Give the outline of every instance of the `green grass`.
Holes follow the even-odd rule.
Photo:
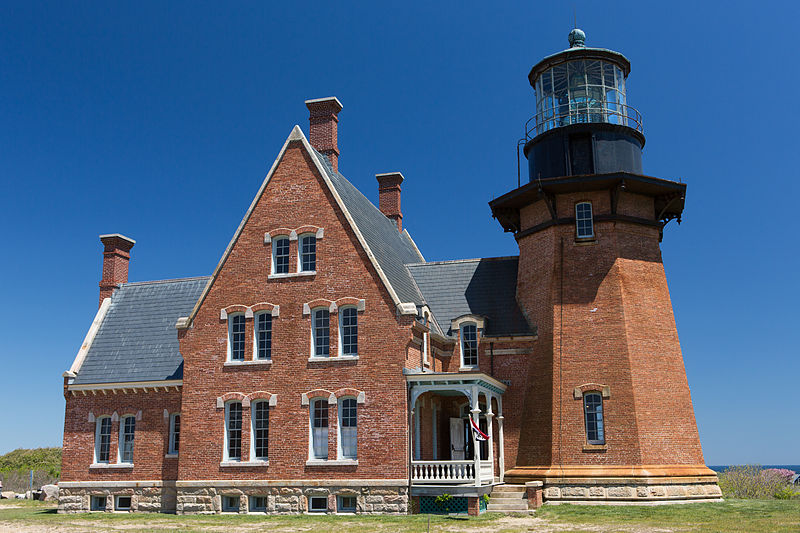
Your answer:
[[[507,517],[501,514],[489,513],[468,520],[426,515],[400,516],[346,516],[324,515],[277,516],[225,515],[182,516],[151,514],[88,513],[73,515],[57,515],[54,504],[17,500],[2,500],[0,504],[0,530],[19,530],[24,532],[77,531],[90,530],[128,532],[142,531],[209,532],[231,533],[235,531],[344,531],[357,533],[378,531],[387,532],[426,532],[430,518],[430,532],[482,531],[524,532],[531,531],[618,531],[627,533],[651,530],[660,532],[675,531],[726,532],[732,531],[763,532],[800,532],[800,500],[732,500],[721,503],[690,504],[646,507],[620,506],[577,506],[571,505],[545,506],[537,512],[536,517]]]

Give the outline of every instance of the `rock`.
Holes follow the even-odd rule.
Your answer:
[[[15,499],[16,497],[16,493],[12,491],[3,491],[1,492],[0,493],[0,499]]]
[[[40,496],[40,501],[49,501],[58,500],[59,494],[59,489],[57,485],[53,484],[50,484],[42,486]]]
[[[26,494],[15,494],[15,499],[25,499]]]

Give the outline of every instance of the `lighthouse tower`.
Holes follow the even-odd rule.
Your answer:
[[[527,123],[524,153],[528,160],[529,182],[489,203],[494,216],[507,232],[513,232],[520,251],[516,299],[529,321],[538,327],[539,336],[530,365],[517,457],[505,462],[514,465],[505,475],[506,482],[544,481],[546,501],[665,501],[712,500],[721,497],[715,473],[705,466],[659,246],[667,222],[682,217],[686,184],[642,174],[642,151],[645,144],[641,114],[628,104],[626,85],[631,63],[619,52],[585,46],[585,33],[576,28],[569,35],[570,48],[540,60],[528,76],[536,96],[536,115]]]

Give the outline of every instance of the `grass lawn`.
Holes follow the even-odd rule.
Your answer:
[[[268,531],[275,532],[305,531],[388,532],[427,532],[430,517],[430,531],[445,532],[558,532],[581,531],[604,532],[664,532],[683,531],[724,532],[736,531],[757,532],[800,532],[800,500],[730,500],[723,503],[691,504],[647,507],[546,505],[533,516],[488,513],[479,517],[463,519],[424,515],[404,516],[274,516],[232,515],[184,516],[149,514],[88,513],[75,515],[57,515],[53,504],[4,499],[0,504],[0,532],[12,531],[46,533],[60,531],[74,532],[99,531],[134,532],[138,531],[213,532],[223,533]]]

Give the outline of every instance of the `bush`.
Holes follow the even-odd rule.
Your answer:
[[[18,449],[0,456],[0,480],[3,486],[3,490],[11,490],[17,492],[24,492],[29,489],[30,479],[30,471],[33,470],[33,489],[39,489],[42,485],[56,482],[60,474],[61,460],[61,448]]]
[[[757,465],[746,465],[744,466],[733,466],[728,468],[719,475],[719,485],[725,497],[741,499],[768,499],[785,494],[784,490],[788,487],[786,477],[775,469],[763,469]]]

